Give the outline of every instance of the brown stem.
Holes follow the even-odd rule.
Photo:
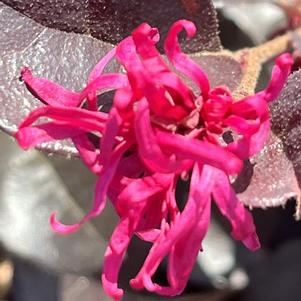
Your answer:
[[[238,51],[234,53],[234,57],[241,62],[243,68],[244,74],[241,82],[239,86],[234,93],[234,98],[239,99],[247,95],[253,94],[256,87],[257,82],[262,66],[262,64],[288,50],[290,45],[291,37],[292,37],[291,32],[285,34],[258,46],[251,48],[243,49]],[[295,30],[295,33],[301,36],[301,27]]]

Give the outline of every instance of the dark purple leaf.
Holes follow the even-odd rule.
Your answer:
[[[19,81],[20,71],[23,66],[30,66],[33,70],[35,75],[48,78],[58,82],[68,88],[76,91],[82,89],[90,70],[103,55],[113,47],[111,44],[99,41],[87,36],[70,33],[61,32],[57,30],[46,28],[38,24],[34,21],[20,14],[9,7],[0,3],[0,77],[0,102],[1,106],[0,115],[0,127],[8,133],[13,134],[21,120],[34,108],[41,105],[40,101],[34,98],[27,90],[24,84]],[[54,143],[54,144],[45,146],[46,149],[64,153],[72,153],[75,149],[69,144]]]
[[[281,140],[271,133],[266,145],[264,149],[257,155],[253,158],[243,173],[239,176],[239,180],[235,182],[235,187],[238,192],[240,192],[239,197],[244,204],[250,207],[259,207],[263,208],[280,206],[285,204],[289,198],[300,198],[300,190],[296,179],[292,162],[289,161],[284,152]]]
[[[255,164],[251,177],[249,177],[250,184],[246,190],[240,195],[241,200],[246,204],[253,207],[267,207],[285,205],[288,199],[293,197],[297,200],[296,217],[300,219],[300,199],[301,195],[300,191],[301,179],[301,87],[301,70],[290,75],[288,82],[286,86],[277,100],[271,104],[272,126],[273,134],[270,135],[270,139],[265,148],[260,154],[254,157],[252,163]]]
[[[247,4],[264,3],[269,3],[277,1],[278,0],[213,0],[213,3],[217,6],[222,6],[220,7],[227,6],[238,5],[243,4],[241,5]]]
[[[20,257],[57,272],[91,273],[98,269],[102,263],[102,255],[105,251],[107,238],[113,230],[108,227],[112,227],[116,220],[113,210],[106,210],[102,218],[97,220],[97,224],[88,224],[80,231],[72,235],[63,237],[58,235],[52,231],[49,225],[49,217],[53,211],[59,211],[64,220],[71,223],[79,220],[90,205],[91,194],[93,193],[94,179],[93,175],[86,170],[79,160],[69,160],[63,159],[59,156],[54,156],[65,161],[65,182],[62,181],[62,175],[56,171],[57,165],[53,164],[42,154],[34,150],[25,152],[19,148],[17,144],[9,139],[4,133],[0,133],[0,197],[1,201],[0,220],[0,235],[1,245],[13,255]]]
[[[294,181],[298,183],[299,188],[301,184],[301,140],[301,70],[299,70],[290,75],[288,82],[277,101],[272,104],[271,109],[273,118],[272,123],[272,128],[275,133],[282,141],[284,151],[287,157],[291,161],[294,171],[294,176],[291,177],[291,181]],[[297,218],[301,217],[300,207],[301,209],[300,195],[299,193],[298,198],[296,214]]]
[[[139,0],[76,0],[72,1],[64,0],[1,0],[1,2],[9,6],[34,20],[45,27],[57,29],[68,32],[72,32],[90,35],[100,40],[115,44],[125,37],[129,35],[136,26],[143,22],[147,22],[154,26],[158,27],[163,36],[164,36],[172,23],[177,20],[182,19],[190,19],[198,26],[198,33],[196,38],[193,42],[189,44],[189,50],[193,52],[206,50],[209,51],[215,51],[220,50],[221,46],[218,36],[218,24],[215,11],[211,0],[159,0],[155,1]]]
[[[240,63],[233,58],[229,56],[223,55],[192,55],[192,58],[201,65],[201,66],[206,72],[209,78],[212,87],[223,85],[228,86],[231,91],[234,91],[239,85],[243,76],[243,72]]]
[[[0,105],[0,128],[10,134],[14,133],[22,119],[33,109],[41,105],[40,101],[34,98],[27,90],[24,84],[19,81],[20,71],[23,66],[30,66],[36,76],[40,76],[53,80],[74,91],[82,90],[88,75],[95,63],[114,45],[104,40],[115,42],[127,34],[148,14],[147,20],[160,26],[164,33],[172,22],[178,18],[189,17],[198,23],[201,35],[195,41],[197,47],[189,46],[191,51],[202,49],[214,51],[220,48],[219,39],[217,33],[217,23],[214,8],[209,0],[199,0],[173,1],[174,5],[166,1],[157,1],[153,4],[146,1],[105,1],[101,2],[91,1],[89,6],[83,5],[78,1],[50,1],[46,3],[39,1],[0,1]],[[197,59],[208,72],[213,85],[223,83],[228,84],[232,88],[238,85],[241,74],[240,65],[233,59],[229,57],[206,56]],[[57,142],[53,144],[43,144],[40,149],[52,152],[67,154],[77,154],[75,149],[70,142]],[[109,66],[108,71],[116,70],[117,65],[113,63]],[[85,33],[94,33],[99,39],[95,39]],[[95,22],[96,14],[99,18],[99,23]],[[223,76],[228,67],[227,77]],[[18,12],[10,6],[14,7],[24,14]],[[114,10],[120,19],[112,13]],[[76,34],[70,31],[76,31],[82,34]],[[168,19],[172,14],[174,18]],[[98,9],[92,10],[97,5]],[[107,34],[112,39],[107,39]],[[123,22],[121,26],[119,22]]]

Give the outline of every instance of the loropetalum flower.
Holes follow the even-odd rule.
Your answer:
[[[51,217],[51,227],[60,234],[75,232],[85,222],[101,213],[108,197],[115,207],[120,219],[113,233],[105,254],[102,278],[103,286],[108,295],[117,300],[122,299],[123,291],[117,286],[119,270],[131,239],[135,235],[145,241],[151,242],[152,246],[139,272],[130,283],[135,290],[145,288],[150,291],[169,296],[180,294],[184,289],[207,231],[210,219],[211,202],[214,201],[221,212],[231,222],[233,239],[240,240],[249,250],[256,250],[260,246],[251,215],[240,202],[231,186],[229,177],[240,172],[244,159],[248,159],[262,149],[269,133],[269,116],[268,103],[276,98],[283,86],[290,71],[292,59],[288,53],[277,57],[270,82],[265,90],[240,100],[234,100],[228,88],[224,86],[212,88],[204,70],[180,50],[178,39],[180,31],[185,30],[190,39],[197,30],[191,21],[182,20],[173,24],[165,40],[165,50],[169,63],[161,56],[156,47],[159,37],[158,30],[145,23],[140,25],[130,36],[122,41],[99,62],[90,75],[87,86],[79,93],[69,91],[49,80],[34,77],[27,67],[22,72],[22,77],[29,89],[47,105],[33,110],[20,125],[16,137],[20,145],[25,149],[36,146],[43,142],[71,138],[85,164],[98,176],[92,210],[78,223],[73,225],[65,225],[58,221],[55,212]],[[190,181],[189,194],[182,212],[178,207],[175,195],[175,189],[180,179]],[[108,88],[115,90],[112,107],[108,113],[101,112],[96,96]],[[162,286],[153,282],[152,277],[165,256],[168,258],[167,277],[169,286]],[[109,74],[103,72],[106,65],[114,56],[126,72]],[[200,91],[196,92],[181,78],[185,77],[195,82]],[[47,122],[34,123],[42,117],[49,118]],[[232,140],[224,140],[225,132]],[[95,143],[95,137],[99,138],[99,143]]]

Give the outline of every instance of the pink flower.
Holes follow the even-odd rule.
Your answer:
[[[102,279],[104,289],[114,300],[120,300],[124,292],[117,286],[119,270],[131,238],[135,235],[144,240],[152,243],[152,247],[140,271],[130,283],[135,290],[145,288],[150,291],[169,296],[180,294],[184,289],[209,225],[211,204],[213,200],[221,212],[231,222],[233,239],[242,241],[250,250],[256,250],[260,246],[251,214],[243,207],[231,186],[229,176],[238,174],[242,168],[243,160],[249,158],[262,149],[269,133],[269,112],[267,103],[275,99],[284,85],[290,70],[292,59],[288,53],[277,58],[270,83],[264,91],[235,102],[227,87],[212,88],[204,71],[179,48],[178,35],[180,31],[185,30],[189,39],[195,34],[196,29],[193,23],[181,19],[172,26],[165,41],[165,52],[173,68],[197,84],[199,92],[195,93],[170,67],[155,48],[159,38],[158,30],[145,23],[141,25],[98,63],[90,75],[87,86],[79,93],[71,92],[48,80],[34,77],[28,69],[23,69],[22,76],[29,89],[47,105],[32,111],[20,125],[16,137],[22,148],[33,147],[43,142],[71,138],[87,166],[98,175],[93,206],[90,212],[76,225],[64,225],[57,220],[55,212],[51,217],[52,228],[62,234],[74,232],[85,222],[102,213],[107,195],[115,207],[120,219],[111,238],[105,256]],[[116,89],[111,110],[108,114],[98,110],[96,94],[105,88]],[[190,180],[189,195],[183,212],[178,209],[175,197],[176,186],[180,178]],[[155,271],[167,255],[168,261],[167,277],[169,286],[161,286],[151,281]],[[115,56],[127,73],[102,74],[104,67]],[[227,132],[233,133],[233,141],[227,144],[222,137]],[[91,134],[99,138],[99,143],[96,147],[89,138]],[[42,117],[49,118],[48,122],[34,124]],[[87,109],[83,108],[83,103],[87,103]]]

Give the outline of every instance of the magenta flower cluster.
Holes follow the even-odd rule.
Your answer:
[[[184,29],[189,39],[195,34],[196,27],[191,21],[181,20],[173,24],[165,40],[164,46],[168,62],[161,56],[156,47],[159,37],[158,30],[145,23],[136,28],[130,36],[122,41],[97,64],[90,75],[86,87],[79,93],[72,92],[47,79],[34,77],[28,68],[23,68],[22,77],[31,92],[46,104],[32,111],[20,125],[16,137],[21,147],[25,149],[53,140],[71,139],[88,168],[98,176],[92,209],[78,224],[65,225],[58,221],[55,212],[51,217],[51,225],[55,232],[65,234],[74,232],[85,222],[101,213],[108,197],[114,206],[120,218],[111,238],[105,255],[102,278],[103,288],[115,300],[122,299],[123,291],[118,286],[118,274],[125,254],[133,235],[153,244],[137,276],[129,282],[134,289],[143,289],[163,295],[171,296],[180,294],[184,289],[207,231],[210,220],[211,202],[215,202],[220,211],[231,223],[233,238],[241,241],[248,249],[255,250],[260,246],[251,214],[244,207],[237,197],[229,180],[229,176],[236,175],[241,171],[244,161],[262,149],[269,133],[269,114],[268,103],[276,98],[286,81],[292,62],[290,54],[284,54],[277,58],[270,83],[265,90],[238,101],[234,100],[228,88],[223,86],[212,88],[208,79],[201,67],[180,50],[178,35]],[[179,179],[190,181],[190,189],[184,210],[179,210],[174,193]],[[96,96],[108,89],[115,89],[112,107],[108,114],[99,110]],[[168,286],[162,286],[153,282],[152,277],[165,256],[168,260],[167,274]],[[112,58],[116,58],[126,72],[114,73],[104,73],[104,68]],[[184,81],[185,76],[199,87],[197,93]],[[223,137],[226,132],[232,134],[232,140],[226,142]]]

